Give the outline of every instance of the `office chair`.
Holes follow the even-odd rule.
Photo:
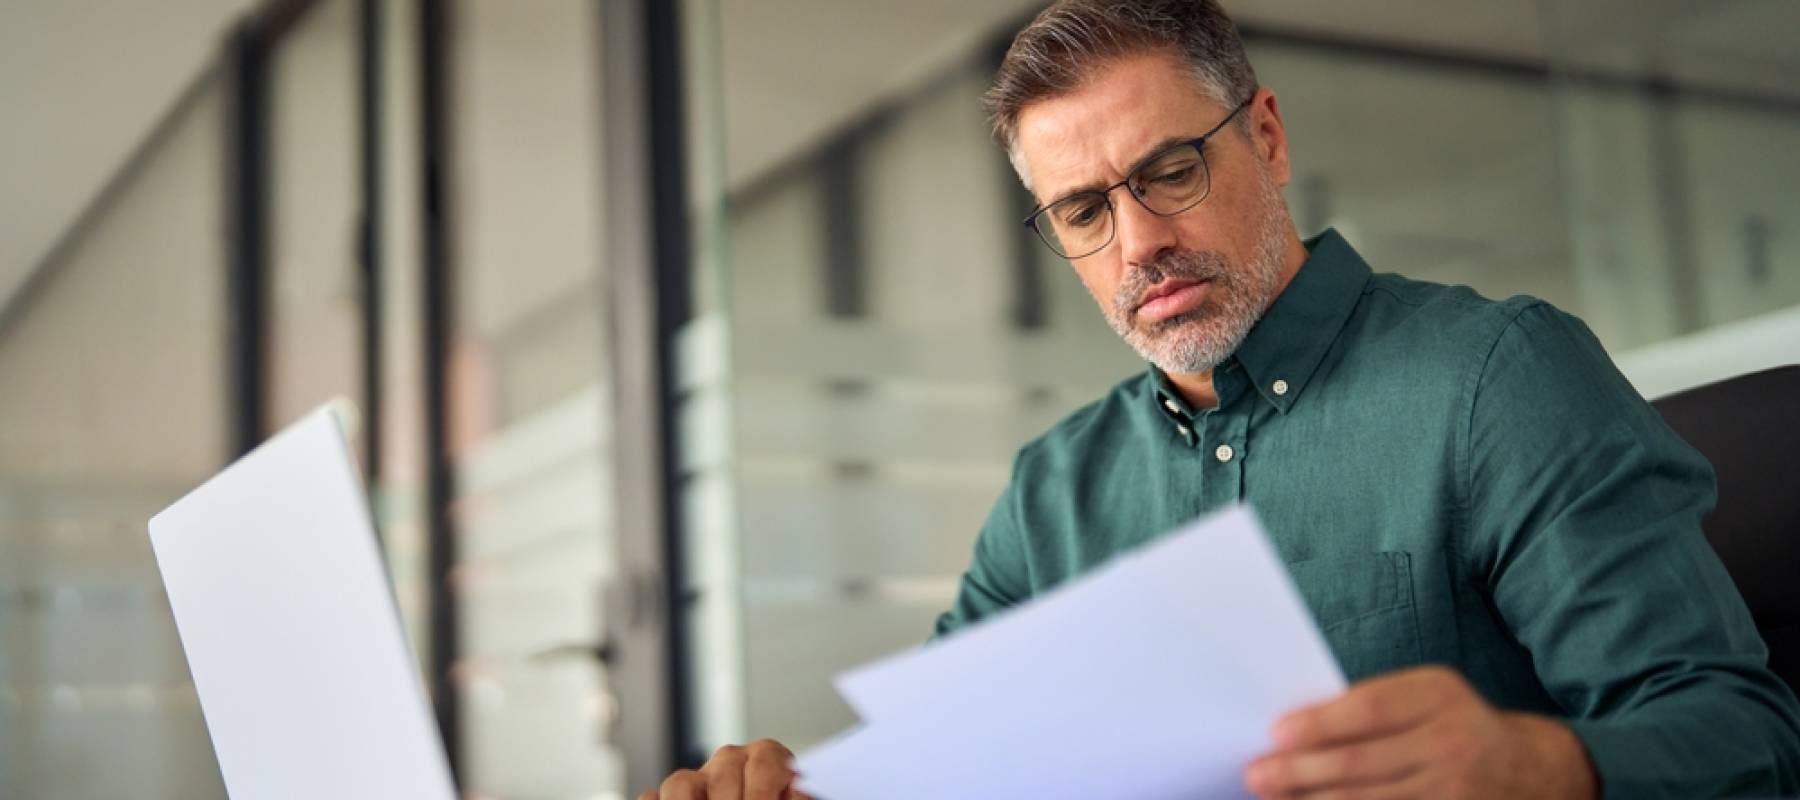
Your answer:
[[[1652,402],[1670,426],[1714,464],[1718,482],[1718,507],[1702,522],[1704,532],[1740,590],[1769,649],[1771,670],[1800,692],[1800,459],[1800,365],[1792,365],[1744,375],[1677,393]]]

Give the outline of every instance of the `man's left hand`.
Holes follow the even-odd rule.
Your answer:
[[[1442,666],[1404,670],[1360,682],[1332,700],[1291,713],[1277,722],[1272,733],[1276,751],[1251,763],[1245,773],[1246,788],[1264,798],[1508,798],[1592,798],[1598,795],[1598,782],[1583,745],[1567,727],[1549,717],[1500,711],[1487,704],[1459,674]]]

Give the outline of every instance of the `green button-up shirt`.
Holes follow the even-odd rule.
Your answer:
[[[1800,709],[1791,690],[1766,668],[1766,648],[1731,580],[1701,534],[1700,521],[1716,499],[1712,470],[1629,385],[1582,322],[1532,297],[1493,302],[1468,290],[1376,274],[1335,231],[1308,242],[1310,257],[1238,349],[1213,375],[1219,406],[1191,409],[1157,371],[1122,383],[1018,452],[1011,480],[981,532],[953,608],[936,622],[941,636],[1038,594],[1201,514],[1240,500],[1253,504],[1350,680],[1421,663],[1448,664],[1498,707],[1560,716],[1585,743],[1609,797],[1703,796],[1800,791]]]

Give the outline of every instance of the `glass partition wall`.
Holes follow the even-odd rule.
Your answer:
[[[620,700],[611,693],[600,654],[604,587],[614,564],[610,395],[602,249],[600,57],[596,4],[576,0],[524,3],[463,0],[448,4],[450,99],[448,168],[450,291],[448,356],[449,452],[453,477],[450,516],[456,556],[445,587],[456,610],[459,654],[449,670],[459,696],[463,782],[467,792],[480,797],[604,797],[623,788],[622,764],[608,734]]]

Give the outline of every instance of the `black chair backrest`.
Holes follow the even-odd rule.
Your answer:
[[[1718,478],[1718,502],[1715,511],[1702,522],[1705,533],[1741,592],[1770,650],[1770,669],[1800,692],[1800,459],[1800,364],[1745,375],[1660,398],[1653,403],[1671,427],[1712,462]]]

